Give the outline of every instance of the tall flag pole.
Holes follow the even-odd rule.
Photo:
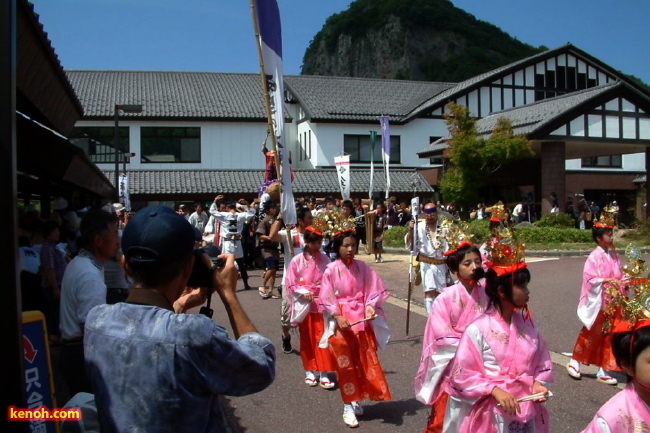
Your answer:
[[[281,187],[281,210],[283,219],[286,224],[296,224],[297,220],[291,182],[289,153],[284,136],[284,97],[282,63],[282,43],[280,15],[276,0],[251,0],[251,9],[260,59],[260,67],[270,133],[275,159],[276,170]]]
[[[390,152],[391,150],[390,139],[389,116],[381,116],[379,118],[382,131],[382,155],[385,166],[386,186],[386,193],[385,198],[389,199],[390,181],[389,167],[390,161]]]
[[[377,131],[370,131],[370,141],[371,139],[370,148],[370,177],[369,194],[369,198],[371,201],[371,209],[372,207],[372,202],[374,186],[374,152],[376,141]]]

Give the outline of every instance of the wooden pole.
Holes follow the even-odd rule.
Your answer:
[[[254,0],[250,0],[252,18],[254,27],[256,44],[258,49],[258,52],[264,97],[268,121],[269,133],[271,137],[277,176],[281,186],[282,186],[282,176],[281,169],[282,169],[277,148],[277,140],[273,124],[273,120],[267,83],[265,69],[258,24]],[[279,103],[283,103],[283,101],[279,101]]]

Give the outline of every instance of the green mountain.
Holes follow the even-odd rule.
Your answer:
[[[312,40],[303,57],[302,74],[313,75],[348,76],[452,82],[458,82],[532,55],[544,50],[521,42],[489,23],[477,19],[472,15],[456,7],[449,0],[356,0],[350,4],[349,9],[329,17],[323,27]]]

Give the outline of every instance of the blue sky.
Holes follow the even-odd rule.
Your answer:
[[[249,2],[245,0],[31,0],[64,68],[73,69],[156,70],[226,72],[259,72],[259,67]],[[615,68],[640,78],[650,85],[650,27],[647,22],[650,12],[650,0],[451,0],[454,4],[482,20],[494,24],[521,41],[536,46],[543,45],[553,48],[570,42]],[[351,0],[278,0],[283,30],[284,74],[299,74],[303,55],[310,41],[331,14],[346,10]]]

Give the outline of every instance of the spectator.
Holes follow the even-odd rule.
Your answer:
[[[87,355],[87,367],[92,379],[101,431],[194,432],[219,432],[228,430],[218,395],[241,396],[261,391],[273,382],[275,375],[275,351],[271,342],[258,333],[239,302],[236,293],[237,272],[232,255],[219,256],[226,261],[224,267],[213,267],[207,284],[213,287],[186,288],[196,260],[201,260],[206,272],[212,264],[208,255],[192,253],[197,237],[192,226],[168,208],[161,206],[142,209],[132,218],[123,235],[122,244],[128,273],[135,279],[135,286],[126,303],[96,306],[89,314],[84,342]],[[231,340],[226,329],[202,314],[181,314],[204,303],[208,290],[216,290],[225,306],[236,340]]]
[[[119,239],[116,215],[102,210],[88,211],[81,222],[80,253],[67,265],[61,285],[60,318],[60,326],[62,341],[60,356],[60,370],[72,396],[79,392],[93,392],[90,382],[85,372],[83,338],[86,319],[89,311],[95,306],[106,303],[107,292],[104,280],[103,264],[117,253],[119,246]]]
[[[358,247],[362,244],[364,245],[364,250],[366,254],[370,254],[367,245],[366,218],[365,219],[366,210],[360,198],[356,198],[353,200],[354,206],[354,211],[353,211],[355,219],[356,234],[359,241]]]
[[[206,212],[203,204],[198,201],[195,205],[195,211],[189,217],[188,219],[189,223],[198,229],[199,233],[204,233],[208,223],[208,216]]]
[[[61,286],[67,263],[64,252],[57,247],[60,235],[59,225],[53,221],[47,221],[43,223],[42,230],[44,242],[40,249],[41,285],[44,297],[49,307],[49,311],[46,316],[48,328],[48,332],[50,335],[50,342],[55,343],[60,342],[59,321],[59,310],[61,295]]]
[[[407,206],[405,202],[401,202],[398,206],[397,215],[397,225],[401,226],[405,226],[409,221],[410,219],[410,215],[408,211]]]
[[[521,203],[517,203],[513,209],[512,212],[512,216],[514,220],[514,223],[517,224],[521,222],[522,221],[521,216],[523,212],[523,204]]]
[[[550,212],[554,214],[558,214],[560,210],[559,209],[559,201],[556,193],[555,192],[551,192],[550,196],[551,200],[551,210]]]
[[[384,261],[382,257],[383,247],[383,241],[385,232],[387,229],[387,219],[385,211],[385,206],[383,203],[379,203],[374,211],[376,215],[375,216],[372,229],[373,230],[372,235],[373,243],[372,247],[375,258],[375,263],[383,263]]]
[[[276,273],[279,268],[279,244],[270,237],[271,231],[271,225],[275,222],[278,211],[278,204],[270,200],[264,203],[264,210],[266,215],[259,223],[256,229],[256,233],[265,265],[265,270],[262,284],[259,288],[259,294],[264,299],[272,298],[279,299],[280,297],[274,294],[273,290],[275,286]]]
[[[578,224],[580,230],[585,230],[586,227],[585,222],[587,219],[588,205],[582,193],[575,194],[577,202],[575,208],[578,214]]]

